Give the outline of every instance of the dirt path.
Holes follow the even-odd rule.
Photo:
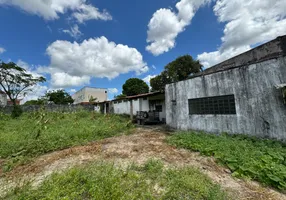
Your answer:
[[[80,165],[95,160],[108,160],[125,165],[129,164],[133,162],[141,164],[151,158],[155,158],[160,159],[164,162],[166,166],[193,166],[199,168],[202,172],[206,174],[215,182],[221,185],[223,189],[229,192],[234,199],[244,199],[281,200],[286,199],[286,195],[277,192],[271,189],[262,187],[255,182],[242,180],[233,178],[227,169],[217,165],[212,158],[203,157],[196,153],[181,149],[177,149],[168,145],[164,141],[167,136],[162,128],[157,127],[147,128],[137,128],[134,134],[126,136],[115,137],[92,143],[85,146],[75,147],[45,155],[35,159],[34,162],[24,166],[21,166],[8,173],[5,178],[0,178],[0,197],[6,193],[7,189],[16,187],[27,181],[31,181],[34,186],[39,185],[43,180],[54,172],[61,171],[76,165]]]

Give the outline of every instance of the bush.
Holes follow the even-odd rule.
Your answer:
[[[15,106],[13,106],[13,108],[11,116],[13,118],[17,118],[21,116],[23,112],[23,111],[21,107],[22,106],[17,105]]]
[[[129,131],[134,126],[126,119],[118,116],[110,115],[107,116],[93,112],[81,111],[77,113],[69,113],[51,112],[39,111],[41,112],[25,113],[20,117],[16,119],[9,119],[5,121],[0,121],[1,125],[0,138],[0,155],[1,159],[5,159],[5,169],[10,170],[13,166],[36,156],[44,154],[53,151],[66,148],[73,146],[86,144],[89,142],[115,136]]]
[[[132,165],[127,167],[127,169],[122,169],[114,164],[101,162],[92,164],[82,167],[76,167],[61,174],[55,174],[47,180],[38,188],[34,189],[28,185],[21,189],[17,189],[9,194],[6,199],[64,199],[98,199],[102,200],[135,199],[141,200],[150,199],[181,199],[204,200],[221,200],[228,199],[225,193],[221,190],[219,185],[213,184],[209,178],[198,170],[193,168],[171,169],[164,169],[161,161],[149,161],[143,166]]]
[[[176,146],[200,152],[202,154],[208,156],[214,156],[218,162],[228,167],[236,177],[249,177],[266,185],[272,186],[286,192],[286,151],[285,144],[275,141],[244,136],[245,135],[229,135],[225,134],[219,135],[191,132],[181,132],[168,138],[168,142]]]

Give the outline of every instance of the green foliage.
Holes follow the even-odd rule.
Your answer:
[[[25,105],[44,105],[45,103],[46,102],[42,99],[37,99],[39,100],[32,100],[25,102],[24,106]]]
[[[150,84],[152,88],[153,91],[160,91],[165,90],[165,85],[168,84],[188,79],[188,78],[194,74],[202,71],[202,66],[199,61],[193,59],[191,55],[185,55],[180,57],[166,65],[164,70],[161,74],[154,78],[150,80]]]
[[[89,100],[90,105],[91,104],[95,104],[97,100],[97,98],[95,98],[91,95],[90,99]]]
[[[69,93],[68,93],[64,90],[54,90],[56,91],[51,91],[46,93],[45,98],[49,100],[47,101],[55,102],[53,103],[63,105],[72,104],[74,101],[70,95]]]
[[[101,162],[96,163],[86,166],[73,168],[62,174],[53,174],[52,177],[45,181],[39,188],[35,189],[28,185],[19,190],[15,190],[8,195],[5,199],[62,199],[99,199],[103,200],[134,199],[169,199],[216,200],[220,200],[227,199],[226,194],[220,190],[219,186],[212,183],[208,177],[197,170],[193,168],[173,169],[164,169],[162,163],[158,161],[152,160],[141,166],[134,165],[129,166],[124,170],[114,164]]]
[[[113,97],[116,99],[122,99],[128,97],[124,94],[120,94],[118,95]]]
[[[164,91],[165,89],[165,85],[171,83],[171,79],[168,76],[167,71],[163,71],[161,74],[155,77],[150,80],[150,84],[152,88],[152,91]]]
[[[174,145],[199,152],[204,155],[210,156],[214,156],[218,162],[228,167],[233,172],[233,176],[242,177],[249,177],[262,183],[279,189],[285,191],[286,191],[286,149],[283,144],[276,141],[259,139],[245,136],[243,135],[232,135],[223,134],[218,136],[212,134],[183,132],[172,136],[168,139],[169,143]]]
[[[47,80],[43,77],[35,77],[31,74],[27,73],[25,69],[18,66],[14,63],[12,62],[8,63],[0,62],[0,89],[3,89],[12,102],[14,107],[14,109],[12,113],[13,117],[19,117],[21,113],[19,108],[16,108],[16,101],[19,96],[20,95],[25,96],[27,92],[32,91],[30,86],[33,86],[39,83],[44,82]]]
[[[13,118],[17,118],[21,116],[23,112],[22,108],[20,107],[22,106],[17,105],[16,104],[13,108],[11,116]]]
[[[131,96],[141,94],[148,93],[149,91],[149,87],[143,80],[136,78],[131,78],[127,80],[123,86],[123,89],[122,94],[126,95],[127,96]]]
[[[41,112],[29,113],[24,113],[19,119],[8,119],[5,121],[1,121],[0,142],[0,157],[5,160],[4,166],[5,170],[10,170],[13,166],[37,156],[53,151],[66,148],[77,145],[82,145],[89,142],[117,135],[129,130],[133,127],[129,122],[129,120],[115,115],[103,115],[91,112],[81,111],[74,113],[59,113],[57,112],[49,113],[42,111]]]

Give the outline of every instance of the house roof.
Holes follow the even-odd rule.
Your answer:
[[[112,100],[112,101],[116,101],[130,99],[134,99],[138,98],[143,97],[153,96],[159,94],[164,94],[164,92],[156,91],[158,92],[153,92],[141,94],[136,95],[132,96],[128,96],[123,98],[117,99]]]
[[[280,57],[286,56],[286,35],[278,37],[277,38],[273,40],[254,48],[237,56],[231,58],[205,70],[202,72],[198,73],[191,77],[192,78],[211,74],[236,68],[253,64]]]

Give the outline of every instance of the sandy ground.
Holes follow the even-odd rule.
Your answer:
[[[181,149],[177,149],[165,143],[165,139],[168,133],[162,127],[156,126],[150,127],[140,127],[136,129],[134,134],[110,138],[84,146],[75,147],[41,156],[37,158],[30,164],[18,167],[5,175],[0,173],[0,197],[4,195],[10,189],[19,186],[27,181],[31,182],[35,186],[39,185],[46,178],[54,172],[60,172],[77,165],[81,165],[92,161],[101,160],[107,160],[123,165],[127,165],[133,162],[141,164],[151,158],[159,159],[163,161],[166,166],[176,166],[174,167],[191,166],[196,167],[206,174],[215,182],[221,185],[222,188],[228,192],[233,199],[278,200],[286,199],[286,195],[278,192],[272,189],[263,187],[257,183],[252,181],[245,181],[240,179],[236,179],[232,177],[229,170],[216,164],[212,158],[201,156],[197,153]]]

